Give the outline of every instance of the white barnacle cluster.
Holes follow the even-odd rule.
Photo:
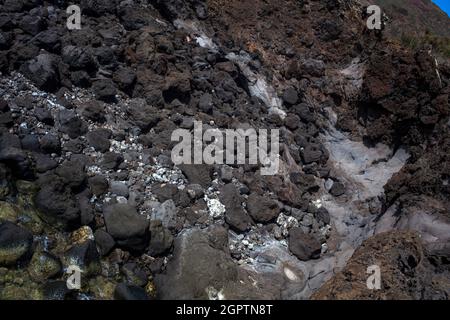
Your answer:
[[[221,218],[224,214],[226,210],[225,206],[217,199],[211,198],[206,195],[205,194],[204,200],[206,201],[208,208],[209,213],[212,218],[216,219]]]
[[[289,230],[293,227],[298,227],[299,223],[297,219],[291,216],[288,216],[282,213],[281,213],[277,219],[277,223],[280,227],[281,235],[279,235],[285,237],[289,234]]]

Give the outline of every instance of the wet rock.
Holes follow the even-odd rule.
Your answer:
[[[19,216],[19,211],[17,207],[12,204],[8,203],[9,202],[0,201],[0,221],[9,221],[15,223],[17,220]]]
[[[149,300],[149,298],[146,292],[143,288],[137,286],[125,284],[126,283],[121,283],[116,286],[114,293],[114,298],[117,300]]]
[[[105,256],[109,254],[114,247],[115,246],[115,242],[111,235],[108,233],[100,229],[98,229],[94,234],[95,241],[98,249],[101,256]]]
[[[320,257],[321,249],[321,245],[319,241],[313,236],[309,234],[304,233],[300,227],[292,227],[289,232],[289,250],[298,258],[303,261],[307,261],[311,259],[315,259]]]
[[[36,251],[33,256],[28,267],[28,271],[31,277],[36,281],[42,282],[48,279],[53,278],[57,276],[61,273],[62,269],[62,265],[59,259],[55,256],[51,254],[46,252]]]
[[[111,144],[109,140],[111,135],[110,131],[106,129],[98,129],[87,133],[86,138],[90,145],[92,147],[97,151],[103,153],[109,150]]]
[[[279,213],[279,208],[277,203],[273,200],[269,198],[257,195],[256,193],[252,193],[248,198],[247,203],[247,208],[250,215],[255,221],[260,222],[266,223],[278,217]]]
[[[134,285],[140,287],[144,287],[148,282],[148,278],[146,273],[135,263],[131,262],[132,263],[127,263],[121,268],[121,272],[123,273],[126,278],[126,282],[130,285]]]
[[[89,226],[82,226],[82,227],[74,231],[70,234],[70,240],[72,244],[82,244],[90,240],[94,240],[94,236],[92,230]]]
[[[68,134],[71,139],[74,139],[86,133],[88,130],[87,124],[81,119],[77,116],[75,112],[70,110],[65,109],[58,112],[58,120],[60,127],[60,131],[64,133]]]
[[[5,221],[1,222],[0,220],[0,266],[8,266],[16,264],[20,259],[24,258],[31,252],[32,248],[33,238],[31,233],[27,230],[13,223]]]
[[[38,88],[46,91],[53,92],[59,89],[60,81],[58,65],[59,63],[59,58],[55,55],[43,53],[39,55],[35,58],[23,65],[20,70],[25,76],[35,83]]]
[[[0,200],[3,200],[7,197],[11,190],[11,182],[10,184],[11,178],[11,173],[8,167],[7,168],[5,164],[0,163]]]
[[[139,214],[134,207],[127,204],[116,204],[105,207],[103,213],[107,230],[107,231],[116,241],[118,245],[130,250],[139,251],[143,250],[147,245],[146,240],[148,236],[148,230],[149,222],[146,217]]]
[[[104,194],[108,191],[109,186],[108,181],[104,176],[98,175],[96,175],[88,179],[88,183],[91,191],[94,195],[98,197]]]
[[[148,250],[148,254],[152,256],[158,256],[168,251],[172,247],[173,241],[173,237],[171,233],[168,229],[164,227],[161,221],[157,220],[152,220],[150,224],[150,231],[151,237]]]
[[[239,232],[243,232],[247,230],[250,226],[252,221],[249,215],[245,211],[242,207],[244,200],[237,190],[233,184],[226,184],[220,191],[220,201],[224,204],[226,209],[225,214],[225,220],[228,225],[233,229]]]
[[[97,99],[100,100],[107,102],[114,102],[117,91],[113,81],[110,79],[102,79],[94,82],[92,88],[95,94]]]
[[[77,244],[73,245],[70,249],[65,252],[62,258],[63,263],[66,268],[70,266],[78,266],[83,272],[83,276],[90,276],[98,274],[101,272],[100,257],[98,252],[94,241],[90,240]]]
[[[68,299],[71,295],[71,290],[68,289],[66,281],[50,281],[45,284],[43,290],[44,299],[47,300],[64,300]]]

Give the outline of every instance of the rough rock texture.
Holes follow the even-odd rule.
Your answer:
[[[383,233],[366,240],[356,251],[343,270],[326,283],[320,290],[313,295],[312,299],[374,299],[378,300],[431,299],[448,299],[450,286],[448,265],[436,266],[435,262],[445,258],[439,255],[427,252],[423,247],[417,234],[409,232],[396,232]],[[381,290],[370,290],[366,282],[371,273],[367,274],[367,268],[373,265],[379,265],[381,272]]]
[[[226,253],[227,237],[226,231],[220,229],[215,231],[217,237],[211,237],[206,233],[199,230],[193,230],[186,234],[181,234],[175,241],[174,257],[168,266],[165,274],[156,278],[156,283],[160,290],[160,298],[165,299],[208,299],[208,289],[213,288],[219,292],[222,288],[230,283],[237,280],[237,271],[236,266],[231,259]]]
[[[140,247],[145,248],[145,244],[143,243],[148,235],[148,230],[149,222],[145,217],[138,214],[135,208],[127,204],[115,204],[105,208],[103,213],[107,230],[110,235],[116,240],[118,244],[133,249],[139,250]]]
[[[4,266],[13,265],[20,259],[30,252],[31,248],[32,241],[32,237],[31,233],[27,230],[16,225],[10,222],[2,222],[0,225],[0,265]]]
[[[219,0],[121,1],[82,1],[82,30],[67,30],[66,1],[7,1],[0,1],[0,224],[9,231],[0,235],[5,264],[0,271],[0,299],[144,299],[148,298],[225,299],[307,299],[344,267],[354,251],[371,235],[388,231],[417,230],[426,259],[418,260],[409,245],[393,245],[383,254],[375,244],[361,248],[388,262],[393,275],[388,282],[404,289],[405,271],[411,284],[404,294],[416,298],[443,298],[442,287],[433,294],[423,287],[447,272],[449,234],[449,123],[450,67],[427,48],[408,49],[388,39],[384,31],[367,31],[363,5],[354,0],[326,1]],[[171,152],[179,141],[170,139],[177,128],[194,132],[196,121],[202,121],[202,129],[280,130],[279,169],[277,175],[263,175],[262,164],[219,163],[211,165],[194,164],[174,165]],[[74,263],[88,269],[81,290],[68,290],[61,271]],[[425,266],[424,276],[410,266],[409,255]],[[407,262],[394,264],[392,255],[404,256]],[[352,279],[344,278],[341,290],[348,288]],[[197,146],[207,146],[210,141],[190,141]]]
[[[295,227],[290,229],[289,234],[289,247],[290,251],[302,261],[306,261],[315,258],[319,258],[321,250],[321,245],[319,241],[312,236],[303,232],[301,228]]]

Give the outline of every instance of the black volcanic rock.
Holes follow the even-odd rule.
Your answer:
[[[58,121],[60,125],[60,131],[69,135],[70,138],[74,139],[86,133],[88,129],[86,123],[82,119],[77,116],[75,112],[70,110],[65,109],[58,112]]]
[[[108,102],[114,101],[115,99],[115,95],[117,94],[117,90],[115,86],[113,81],[110,79],[102,79],[94,82],[93,87],[92,87],[97,99]]]
[[[252,193],[248,198],[247,202],[247,206],[249,214],[255,221],[260,222],[266,223],[276,218],[280,213],[278,205],[275,201],[269,198],[257,195],[256,193]]]
[[[220,198],[221,202],[225,205],[226,210],[225,215],[225,220],[230,227],[240,232],[246,231],[250,226],[252,222],[250,217],[246,211],[242,208],[242,204],[244,200],[237,190],[233,184],[229,183],[223,187],[220,191]]]
[[[36,195],[35,200],[36,207],[39,209],[40,215],[42,218],[55,226],[64,229],[70,229],[76,227],[80,224],[80,210],[69,187],[65,186],[61,179],[56,176],[50,175],[41,181],[40,185],[40,189]]]
[[[148,233],[149,221],[143,216],[138,214],[138,213],[134,207],[126,204],[116,204],[108,206],[104,209],[103,215],[105,220],[107,231],[116,241],[118,245],[134,251],[142,251],[148,244]]]
[[[289,234],[289,248],[292,253],[298,258],[303,261],[307,261],[311,259],[319,258],[321,251],[321,245],[319,241],[313,236],[309,234],[304,233],[301,228],[295,227],[290,229]]]
[[[60,84],[59,67],[58,67],[60,60],[58,56],[50,54],[42,53],[35,58],[29,61],[21,67],[21,72],[28,78],[35,83],[37,87],[43,90],[54,92],[58,90]]]
[[[33,240],[32,234],[29,231],[10,222],[0,222],[0,266],[7,266],[15,264],[19,260],[25,256],[30,252]]]

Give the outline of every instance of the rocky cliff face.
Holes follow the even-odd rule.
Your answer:
[[[398,1],[390,0],[377,0],[372,3],[381,6],[389,17],[392,25],[390,32],[394,35],[398,36],[402,34],[417,35],[422,35],[428,32],[437,36],[450,38],[450,25],[448,15],[444,12],[431,0],[402,0]]]
[[[375,298],[448,299],[448,274],[449,242],[449,121],[450,65],[436,60],[433,51],[405,49],[380,32],[367,30],[363,6],[357,1],[259,1],[219,0],[81,1],[81,30],[67,30],[66,1],[0,1],[0,133],[0,298],[50,299],[242,299]],[[260,165],[173,165],[171,133],[180,128],[193,131],[195,121],[201,121],[206,128],[233,129],[280,129],[280,171],[274,176],[262,175]],[[67,290],[65,269],[74,265],[84,270],[81,289]],[[367,268],[374,265],[381,267],[381,289],[373,292],[366,287]]]
[[[374,4],[379,5],[385,15],[385,35],[399,42],[404,46],[411,48],[414,50],[421,47],[433,48],[436,56],[440,58],[448,60],[450,57],[450,27],[449,16],[430,0],[404,0],[400,1],[396,0],[383,0],[371,1],[363,0],[362,3],[369,5]]]

